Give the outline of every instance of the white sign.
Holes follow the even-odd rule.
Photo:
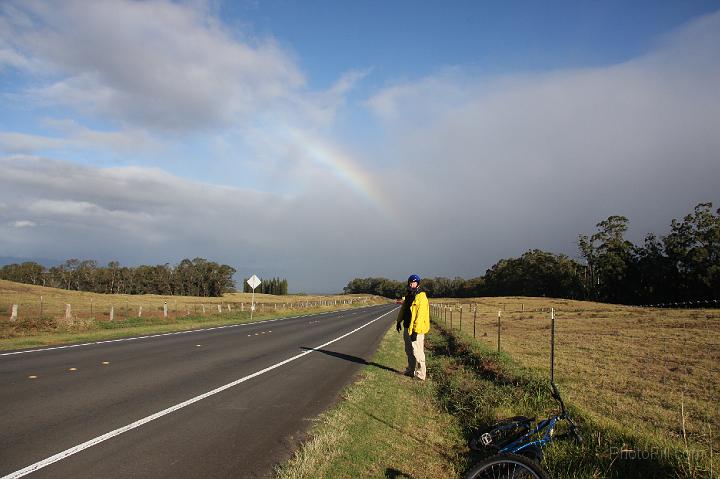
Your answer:
[[[247,280],[247,284],[254,290],[261,284],[261,282],[259,278],[255,275],[252,276],[252,277]]]

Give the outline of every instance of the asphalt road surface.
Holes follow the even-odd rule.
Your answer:
[[[0,353],[0,477],[135,478],[270,477],[273,465],[289,456],[312,424],[311,420],[335,402],[341,390],[370,359],[395,317],[396,305],[385,305],[212,329],[68,347]]]

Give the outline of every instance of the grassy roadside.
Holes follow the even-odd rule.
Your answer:
[[[436,400],[432,381],[419,382],[401,374],[406,365],[402,339],[393,329],[386,334],[371,364],[365,367],[358,380],[343,392],[343,398],[336,406],[320,416],[310,434],[310,439],[303,444],[290,460],[276,469],[277,477],[283,479],[318,478],[456,478],[464,466],[465,441],[455,419],[441,409]]]
[[[250,312],[233,311],[222,315],[203,316],[193,315],[168,319],[155,317],[131,318],[111,322],[107,321],[81,320],[59,328],[56,322],[50,319],[22,321],[12,327],[24,329],[17,336],[0,338],[0,350],[7,350],[107,340],[120,338],[181,331],[250,322]],[[299,310],[272,311],[253,314],[253,322],[266,320],[362,307],[368,305],[357,304],[338,306],[324,306]]]
[[[318,418],[307,442],[297,451],[292,459],[278,467],[276,474],[279,479],[314,478],[432,478],[461,477],[479,457],[470,455],[466,444],[477,430],[501,418],[516,415],[541,416],[553,413],[556,405],[549,395],[548,381],[535,371],[518,365],[507,354],[495,352],[483,343],[435,323],[426,339],[429,381],[421,383],[400,375],[405,359],[401,340],[392,330],[386,335],[372,364],[366,367],[357,382],[346,389],[339,404]],[[565,399],[574,418],[580,423],[585,441],[581,446],[559,441],[546,448],[543,464],[553,478],[691,478],[718,477],[710,471],[713,451],[687,449],[675,440],[638,435],[633,429],[598,423],[583,411],[572,407],[572,397],[565,393]]]

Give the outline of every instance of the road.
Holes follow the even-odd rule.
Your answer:
[[[374,353],[382,337],[395,318],[396,305],[385,305],[220,328],[69,347],[0,353],[0,477],[140,478],[270,477],[273,465],[289,456],[312,424],[311,420],[334,403],[342,390]]]

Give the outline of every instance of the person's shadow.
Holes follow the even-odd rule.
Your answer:
[[[338,352],[315,348],[301,347],[300,349],[308,351],[313,351],[325,354],[334,357],[359,364],[372,366],[399,374],[402,374],[402,372],[384,365],[373,362],[369,362],[364,359],[359,357]]]

